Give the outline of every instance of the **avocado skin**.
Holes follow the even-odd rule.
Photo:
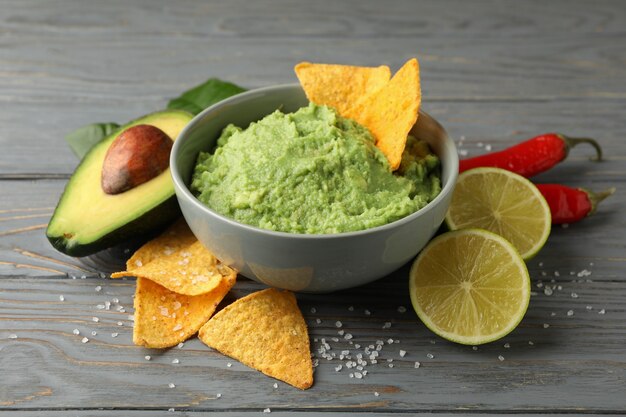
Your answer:
[[[175,195],[150,210],[138,218],[114,230],[95,241],[85,244],[80,244],[68,245],[69,241],[64,236],[51,236],[47,234],[47,238],[55,249],[67,255],[75,257],[82,257],[87,256],[114,246],[131,239],[135,239],[144,235],[150,235],[163,229],[182,215]]]
[[[180,217],[181,213],[172,183],[171,187],[171,194],[163,200],[131,220],[123,224],[112,223],[109,231],[94,240],[79,243],[66,238],[63,233],[51,232],[51,226],[55,218],[61,210],[61,204],[72,185],[72,179],[86,162],[91,152],[95,152],[99,144],[95,144],[83,158],[62,193],[58,204],[52,216],[46,231],[46,237],[55,249],[67,255],[75,257],[84,257],[121,244],[127,241],[143,237],[149,237],[162,230],[176,219]],[[188,123],[194,117],[189,112],[178,110],[166,110],[145,115],[126,124],[111,135],[116,135],[131,126],[144,122],[149,123],[162,115],[167,116],[174,116]],[[102,141],[111,140],[110,135]],[[139,193],[138,198],[144,196]]]

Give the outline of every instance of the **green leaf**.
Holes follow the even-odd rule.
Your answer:
[[[215,78],[210,78],[205,82],[184,92],[180,96],[169,101],[167,109],[183,110],[196,115],[208,107],[222,100],[247,90],[232,83],[223,81]],[[73,152],[81,159],[94,145],[117,130],[121,126],[115,123],[95,123],[80,128],[68,134],[65,139]]]
[[[118,124],[110,122],[111,123],[96,123],[81,127],[66,135],[65,140],[75,155],[82,159],[85,154],[97,143],[110,135],[120,127]]]
[[[204,83],[184,92],[180,96],[169,101],[167,109],[175,109],[184,110],[196,115],[205,109],[214,104],[227,98],[247,90],[232,83],[223,81],[215,78],[210,78]]]

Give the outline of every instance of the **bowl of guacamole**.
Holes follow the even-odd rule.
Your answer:
[[[409,136],[400,167],[393,172],[368,129],[351,120],[342,117],[331,107],[309,103],[299,85],[282,85],[255,90],[235,96],[207,109],[194,118],[177,139],[172,150],[170,165],[178,200],[185,218],[198,239],[219,258],[247,277],[275,287],[304,292],[328,292],[361,285],[389,274],[413,258],[439,228],[449,204],[458,169],[458,158],[453,143],[439,123],[422,111]]]

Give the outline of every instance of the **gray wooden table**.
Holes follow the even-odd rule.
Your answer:
[[[293,415],[363,413],[370,415],[425,414],[626,414],[626,215],[626,3],[619,1],[325,1],[292,2],[216,1],[71,1],[0,0],[0,410],[8,415],[95,416],[199,415],[210,411],[230,411],[229,415],[259,414],[268,407],[272,412]],[[599,190],[616,185],[618,193],[603,203],[596,215],[567,228],[555,227],[544,250],[529,264],[534,291],[528,313],[517,330],[503,340],[474,349],[449,343],[430,333],[413,314],[407,292],[407,268],[367,286],[329,295],[298,295],[298,299],[310,328],[314,353],[326,341],[338,355],[348,349],[354,357],[378,340],[386,341],[378,364],[368,366],[365,378],[354,378],[341,359],[320,360],[312,389],[302,392],[266,377],[191,340],[181,348],[159,351],[132,346],[131,338],[133,281],[111,281],[106,268],[61,255],[53,250],[44,237],[45,226],[71,172],[78,162],[61,139],[67,132],[96,120],[122,122],[164,107],[167,99],[213,75],[251,88],[296,81],[291,67],[301,60],[369,65],[388,64],[395,70],[412,55],[420,58],[424,109],[442,122],[467,156],[501,148],[543,132],[554,131],[599,138],[607,155],[605,163],[589,163],[590,148],[575,149],[565,163],[536,179]],[[237,297],[261,287],[242,278],[234,291]],[[337,320],[353,335],[352,344],[337,338]],[[107,300],[114,304],[109,311],[98,308]]]

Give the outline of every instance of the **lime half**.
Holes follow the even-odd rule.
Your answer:
[[[410,272],[410,295],[413,307],[421,320],[431,331],[448,340],[461,344],[476,345],[494,341],[510,333],[521,321],[527,309],[530,298],[530,279],[525,263],[513,245],[499,235],[480,229],[465,229],[443,234],[431,241],[415,260]]]
[[[446,223],[450,230],[470,228],[481,228],[501,235],[515,246],[525,260],[532,258],[544,245],[550,233],[551,225],[551,215],[549,206],[537,187],[527,179],[517,174],[498,168],[475,168],[459,175],[450,206],[446,216]]]

